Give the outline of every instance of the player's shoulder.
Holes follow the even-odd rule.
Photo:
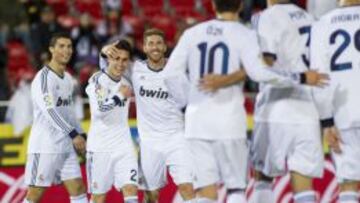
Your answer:
[[[89,85],[92,84],[99,84],[101,76],[104,74],[103,71],[98,71],[96,72],[90,77],[88,81]]]

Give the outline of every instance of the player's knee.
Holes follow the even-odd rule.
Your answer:
[[[125,197],[128,196],[136,196],[138,191],[137,186],[132,184],[128,184],[124,186],[121,189],[123,193],[123,194]]]
[[[72,196],[78,196],[82,194],[86,193],[86,189],[85,185],[82,181],[82,180],[80,181],[76,181],[71,187],[70,189],[69,187],[69,194]]]
[[[106,197],[106,195],[104,194],[99,194],[95,195],[92,195],[91,200],[93,203],[105,203]]]
[[[145,194],[145,203],[156,203],[159,197],[159,191],[155,190],[156,191],[146,191]]]
[[[40,200],[44,191],[44,188],[30,187],[29,188],[27,192],[26,197],[26,198],[29,202],[33,203],[37,203],[41,201]]]
[[[195,193],[193,187],[194,186],[190,183],[186,183],[184,184],[179,184],[178,187],[180,193],[182,197],[186,200],[195,198]]]
[[[213,200],[217,200],[217,189],[216,185],[210,185],[199,189],[197,192],[199,196],[199,197],[204,198],[210,199]]]
[[[257,181],[259,181],[272,182],[273,178],[268,176],[267,176],[261,172],[259,171],[255,171],[254,174],[254,179]]]
[[[352,191],[357,191],[360,185],[360,182],[352,181],[351,182],[347,182],[343,183],[340,184],[340,190],[341,192]]]

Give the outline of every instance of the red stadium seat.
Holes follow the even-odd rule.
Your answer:
[[[167,15],[161,14],[163,15],[158,15],[154,16],[150,22],[150,25],[153,27],[160,29],[165,32],[165,37],[167,41],[168,44],[171,45],[175,43],[175,38],[177,30],[176,22],[177,21],[173,18]]]
[[[101,2],[97,0],[75,0],[75,6],[78,11],[82,13],[89,13],[93,18],[97,19],[101,19],[102,17],[102,11]]]
[[[132,0],[119,0],[121,1],[122,9],[122,14],[125,15],[132,15],[133,13],[133,9],[134,7],[132,3]]]
[[[68,14],[69,7],[68,6],[68,1],[66,0],[46,0],[46,3],[52,8],[56,15],[57,16],[65,15]]]
[[[169,1],[171,8],[173,8],[174,9],[177,15],[182,15],[190,13],[194,11],[195,7],[195,0],[171,0]]]
[[[123,16],[123,20],[129,23],[132,27],[134,32],[134,36],[136,40],[138,40],[142,41],[143,31],[144,33],[144,27],[145,23],[143,19],[137,16],[133,15],[125,15],[127,16]]]
[[[162,13],[164,5],[164,1],[162,0],[138,0],[138,4],[142,11],[145,16],[151,16],[155,15],[159,13]]]

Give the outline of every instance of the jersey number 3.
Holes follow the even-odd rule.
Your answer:
[[[331,58],[331,71],[340,71],[345,70],[352,69],[352,63],[350,62],[341,63],[337,62],[337,61],[340,56],[351,44],[351,36],[346,30],[340,29],[333,32],[330,37],[330,43],[331,45],[335,44],[338,38],[342,38],[343,40],[341,44],[336,50],[332,57]],[[355,33],[354,38],[354,43],[356,50],[360,52],[360,30],[359,30]]]
[[[229,50],[228,46],[224,43],[220,42],[214,45],[208,50],[208,43],[204,42],[198,45],[201,54],[200,67],[200,78],[202,78],[203,77],[205,73],[210,74],[214,72],[214,68],[215,54],[218,50],[222,52],[222,65],[221,74],[227,74],[228,70],[229,56]],[[206,62],[206,58],[208,59],[207,64]],[[208,67],[207,69],[205,68]]]

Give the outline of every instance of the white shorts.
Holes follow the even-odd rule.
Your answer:
[[[187,143],[185,139],[182,134],[179,136],[167,139],[151,140],[144,140],[140,141],[140,169],[143,177],[141,177],[140,181],[142,189],[150,191],[162,188],[167,184],[167,168],[171,176],[176,185],[187,183],[193,183],[194,179],[192,162],[192,158],[191,154],[188,149]]]
[[[295,171],[303,175],[311,177],[322,177],[324,165],[324,159],[323,150],[321,142],[320,126],[316,124],[293,124],[273,123],[260,122],[255,123],[250,150],[250,156],[253,164],[256,170],[261,172],[268,176],[273,177],[284,175],[286,172],[286,165],[289,171]]]
[[[342,142],[340,145],[342,152],[341,154],[332,153],[332,157],[336,167],[336,174],[337,180],[341,183],[348,181],[360,181],[360,128],[355,128],[347,130],[341,130],[340,135]]]
[[[78,160],[76,153],[72,152],[72,153],[51,154],[37,153],[31,153],[27,155],[27,159],[25,173],[25,183],[30,186],[48,187],[54,184],[59,184],[63,181],[80,178],[82,177]]]
[[[91,194],[106,194],[111,188],[113,184],[118,191],[125,185],[131,184],[132,185],[138,185],[138,166],[136,152],[134,146],[125,147],[124,145],[118,147],[122,149],[121,151],[107,152],[87,152],[86,160],[87,158],[86,168],[88,184],[88,192]]]
[[[194,159],[195,167],[195,178],[194,187],[197,189],[210,185],[220,183],[224,183],[224,186],[228,189],[245,189],[247,185],[248,165],[248,148],[246,139],[221,140],[217,141],[212,141],[197,139],[188,139]]]

